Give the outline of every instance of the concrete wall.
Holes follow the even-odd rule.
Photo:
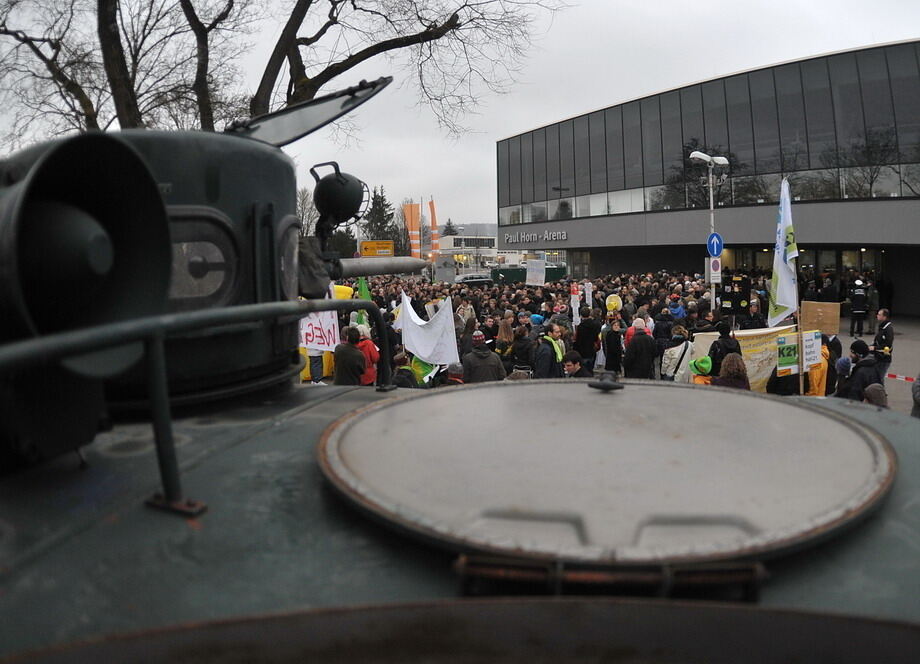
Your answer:
[[[636,273],[663,269],[674,272],[679,271],[702,273],[704,269],[705,249],[698,245],[690,246],[630,247],[614,247],[591,250],[591,270],[594,275],[615,274],[622,272]]]

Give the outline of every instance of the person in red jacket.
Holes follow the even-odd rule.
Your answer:
[[[379,350],[370,337],[370,331],[367,325],[360,324],[357,326],[360,336],[360,340],[356,347],[364,354],[366,362],[366,367],[364,372],[361,377],[361,385],[374,385],[377,377],[377,364],[380,358]]]

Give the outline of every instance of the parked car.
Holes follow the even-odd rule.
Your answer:
[[[479,287],[489,287],[493,285],[493,281],[489,275],[485,274],[463,274],[465,275],[460,275],[455,278],[455,283]]]

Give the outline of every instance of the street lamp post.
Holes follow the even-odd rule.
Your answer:
[[[710,222],[709,226],[710,236],[715,233],[714,218],[714,189],[715,183],[714,170],[716,166],[723,168],[729,166],[729,161],[726,157],[720,156],[712,156],[699,151],[694,151],[689,156],[690,161],[694,163],[706,164],[708,168],[708,178],[709,200]],[[712,280],[710,284],[711,292],[711,305],[715,313],[718,314],[718,301],[716,297],[716,285]],[[720,183],[724,180],[725,174],[720,175]]]

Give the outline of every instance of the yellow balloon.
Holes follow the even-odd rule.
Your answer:
[[[354,290],[352,287],[341,285],[334,285],[335,299],[351,299],[354,292]]]
[[[605,299],[606,307],[608,312],[615,312],[620,310],[622,306],[622,301],[619,295],[611,294]]]

